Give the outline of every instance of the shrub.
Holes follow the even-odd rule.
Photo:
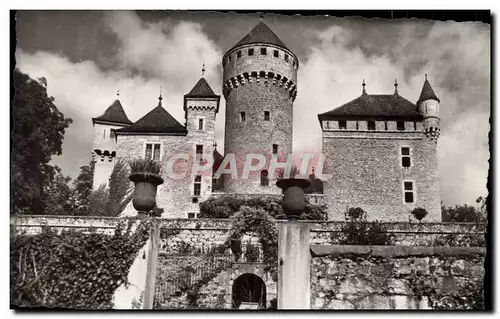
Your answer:
[[[223,219],[232,218],[234,214],[238,212],[242,206],[247,206],[253,209],[261,209],[265,211],[273,218],[277,219],[284,214],[282,206],[282,198],[275,196],[267,196],[263,196],[246,198],[241,198],[234,196],[213,197],[208,199],[200,204],[200,211],[199,218],[218,218]],[[327,220],[326,205],[317,205],[308,203],[303,213],[300,217],[301,220]]]
[[[363,209],[359,207],[354,208],[350,207],[347,212],[347,216],[352,220],[359,220],[366,219],[366,213]]]
[[[340,234],[334,235],[332,233],[332,239],[337,243],[341,245],[389,245],[392,243],[393,235],[388,233],[386,228],[378,221],[371,222],[361,221],[354,221],[352,222],[348,222],[343,225]]]

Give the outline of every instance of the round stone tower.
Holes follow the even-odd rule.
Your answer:
[[[299,62],[294,53],[290,51],[269,27],[261,22],[223,56],[223,94],[226,100],[225,147],[225,155],[235,154],[238,178],[236,179],[224,176],[224,191],[232,193],[281,193],[280,189],[275,186],[276,177],[272,178],[273,173],[269,169],[270,158],[276,153],[283,162],[292,151],[293,102],[297,93],[297,71]],[[243,169],[246,154],[258,154],[266,157],[265,166],[249,173],[246,177]],[[254,160],[251,164],[258,167],[258,161]]]
[[[425,75],[425,81],[421,93],[419,100],[417,102],[418,111],[423,117],[424,134],[431,140],[437,142],[440,134],[440,128],[439,105],[440,101],[434,92],[427,78],[427,75]]]

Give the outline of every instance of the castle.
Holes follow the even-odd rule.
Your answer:
[[[260,155],[268,164],[292,154],[293,103],[297,95],[297,73],[299,62],[296,56],[265,23],[261,22],[225,54],[222,59],[223,71],[223,95],[226,101],[226,114],[224,156],[220,154],[214,141],[216,116],[219,109],[220,95],[215,94],[203,76],[184,98],[185,125],[181,124],[163,108],[161,95],[155,108],[134,123],[128,119],[119,100],[115,100],[101,116],[92,119],[94,127],[93,155],[95,161],[94,190],[107,181],[117,159],[150,158],[163,162],[176,160],[172,171],[163,173],[164,183],[158,187],[157,204],[164,209],[167,218],[196,218],[200,202],[210,197],[215,191],[230,194],[280,194],[281,190],[274,185],[278,176],[265,165],[243,178],[214,175],[215,171],[229,164],[236,164],[237,171],[241,172],[250,153]],[[426,77],[420,97],[415,104],[399,95],[396,82],[393,94],[377,95],[367,93],[363,82],[361,95],[342,106],[318,115],[323,135],[323,152],[330,179],[323,181],[323,196],[328,206],[329,220],[345,220],[345,211],[351,207],[362,207],[368,214],[368,218],[389,221],[408,221],[410,211],[417,206],[430,212],[424,221],[441,221],[437,152],[437,142],[440,132],[439,101]],[[187,169],[189,162],[198,162],[206,156],[213,158],[204,174],[176,178],[176,173]],[[188,159],[178,154],[191,154]]]

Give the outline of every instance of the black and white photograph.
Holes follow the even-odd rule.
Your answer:
[[[492,20],[490,10],[453,12],[421,11],[342,12],[175,10],[11,10],[10,129],[10,310],[54,310],[255,311],[306,310],[310,312],[329,311],[492,311],[492,244],[491,141],[494,128],[492,116]]]

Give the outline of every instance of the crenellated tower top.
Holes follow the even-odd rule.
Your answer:
[[[295,99],[297,92],[297,71],[299,62],[296,56],[291,50],[287,48],[274,32],[263,22],[261,21],[244,37],[234,46],[224,54],[222,63],[224,69],[223,84],[223,94],[226,97],[230,91],[242,85],[261,82],[276,85],[287,92],[292,101]]]

